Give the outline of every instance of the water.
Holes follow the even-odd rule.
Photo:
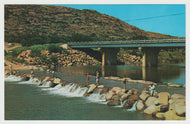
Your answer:
[[[63,67],[59,67],[57,70],[61,72],[66,72],[78,74],[84,74],[84,76],[87,72],[92,75],[95,75],[96,71],[98,71],[100,72],[102,76],[113,76],[122,77],[125,75],[128,77],[132,78],[130,79],[141,80],[146,80],[155,82],[160,83],[164,83],[164,84],[172,82],[172,83],[181,84],[185,84],[185,64],[162,64],[164,65],[159,65],[158,68],[144,68],[137,66],[118,65],[104,66],[106,67],[96,66],[79,66]]]
[[[76,84],[71,83],[65,86],[58,85],[53,88],[47,88],[47,84],[40,86],[37,85],[41,82],[35,79],[27,81],[23,82],[15,81],[11,82],[10,80],[5,82],[5,119],[8,120],[149,120],[153,119],[153,118],[140,112],[137,112],[134,106],[129,110],[122,109],[121,107],[111,107],[107,106],[105,101],[104,94],[99,95],[100,91],[87,97],[83,96],[87,88],[85,87],[82,88],[78,87],[77,89]]]

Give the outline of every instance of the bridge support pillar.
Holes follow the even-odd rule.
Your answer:
[[[142,47],[143,57],[143,67],[157,67],[158,63],[158,56],[160,49],[161,48],[157,48],[153,47],[155,48],[145,47],[143,49]]]
[[[102,53],[102,66],[107,65],[116,65],[117,63],[117,55],[118,49],[112,48],[103,48],[101,49]]]

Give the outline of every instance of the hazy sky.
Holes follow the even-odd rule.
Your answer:
[[[141,4],[137,5],[61,5],[64,6],[79,9],[91,9],[96,10],[101,13],[110,15],[118,18],[128,23],[129,24],[133,25],[146,31],[156,32],[176,36],[185,37],[185,5],[144,5]]]

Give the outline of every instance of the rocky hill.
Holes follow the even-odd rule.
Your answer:
[[[65,40],[67,40],[67,37],[71,37],[74,34],[82,34],[90,37],[94,40],[100,40],[98,41],[107,40],[116,40],[139,39],[157,39],[178,38],[172,36],[156,33],[151,32],[147,32],[136,27],[128,24],[125,22],[114,17],[104,14],[102,14],[94,10],[90,10],[86,9],[80,10],[67,7],[55,6],[33,5],[5,5],[5,40],[15,42],[16,39],[15,36],[25,35],[27,33],[47,36],[48,37],[53,36],[56,41],[56,35],[59,39],[61,37]],[[14,40],[9,38],[14,37]],[[16,41],[19,42],[20,38]]]

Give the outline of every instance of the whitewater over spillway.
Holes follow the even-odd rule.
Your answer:
[[[51,81],[46,81],[40,86],[38,85],[42,82],[39,79],[35,78],[31,78],[27,81],[21,81],[21,77],[19,76],[9,75],[11,76],[5,77],[5,81],[17,81],[19,85],[20,84],[34,84],[41,88],[41,90],[47,91],[48,94],[58,95],[66,97],[84,97],[84,96],[88,89],[87,87],[81,87],[79,86],[75,83],[69,83],[63,86],[62,84],[59,84],[52,88],[50,86]],[[95,93],[90,94],[89,96],[85,97],[87,103],[91,102],[96,103],[103,104],[107,104],[106,97],[105,99],[105,94],[101,94],[102,89],[97,89],[97,92]],[[136,102],[131,109],[125,110],[128,111],[136,111]],[[121,105],[117,106],[113,106],[115,107],[122,108],[126,101],[121,101]]]

